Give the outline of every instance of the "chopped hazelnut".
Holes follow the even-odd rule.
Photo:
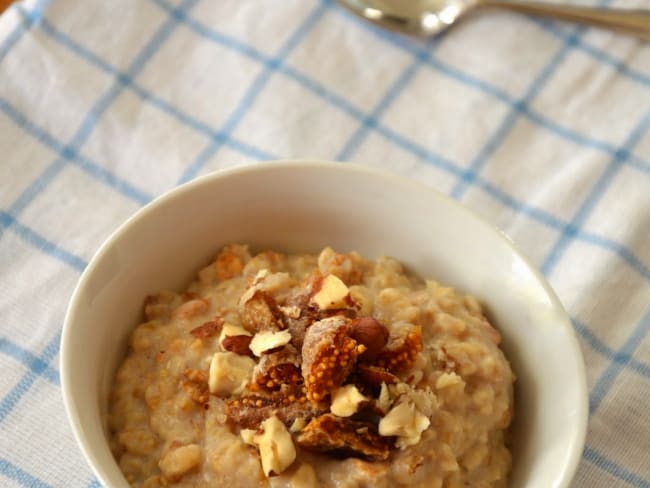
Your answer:
[[[231,336],[238,336],[242,335],[247,336],[252,336],[252,334],[248,331],[242,327],[228,323],[224,323],[219,338],[220,345],[226,337]]]
[[[404,402],[394,407],[386,416],[382,418],[379,424],[379,434],[382,436],[398,436],[396,445],[402,449],[418,443],[421,437],[421,433],[429,427],[430,421],[427,417],[417,410],[413,404]]]
[[[251,445],[255,445],[255,440],[254,440],[256,433],[257,432],[253,429],[241,429],[240,431],[240,435],[243,441],[247,444]]]
[[[260,357],[265,352],[288,344],[291,340],[292,336],[288,330],[283,330],[278,332],[270,330],[265,330],[255,334],[250,344],[250,349],[256,356]]]
[[[324,277],[319,291],[312,297],[312,301],[322,310],[326,310],[343,308],[348,306],[349,290],[340,278],[331,274]]]
[[[249,346],[252,338],[252,334],[242,327],[227,323],[224,324],[219,337],[219,343],[223,351],[230,351],[240,355],[250,355],[251,353]]]
[[[254,444],[258,446],[263,470],[267,477],[280,474],[292,464],[296,456],[296,452],[291,435],[283,423],[274,415],[265,420],[261,425],[262,433],[256,433],[253,438]]]
[[[367,349],[360,357],[360,361],[371,362],[375,360],[387,342],[389,337],[389,333],[388,329],[373,317],[361,317],[353,322],[351,336],[359,343],[365,345]]]
[[[255,366],[255,361],[249,357],[236,354],[232,352],[218,352],[213,355],[210,366],[208,383],[210,392],[218,396],[225,397],[235,394],[241,393],[244,389],[250,377]]]
[[[388,388],[386,383],[382,383],[380,393],[376,403],[377,406],[384,414],[388,412],[391,406],[392,402],[391,396]]]
[[[355,385],[346,385],[334,391],[332,395],[332,401],[330,411],[334,414],[340,417],[349,417],[358,411],[360,404],[368,400],[366,397],[361,394]]]
[[[296,433],[301,431],[306,426],[306,422],[305,418],[301,417],[295,419],[289,429],[291,433]]]

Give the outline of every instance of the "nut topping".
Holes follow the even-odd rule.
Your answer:
[[[371,363],[376,359],[382,349],[387,343],[389,336],[389,330],[378,321],[372,317],[362,317],[353,322],[351,336],[359,343],[365,345],[367,349],[359,358],[359,361]]]
[[[221,333],[220,332],[219,342],[223,350],[233,352],[240,355],[252,355],[249,346],[252,339],[251,333],[241,327],[227,323],[223,325]]]
[[[341,417],[349,417],[356,413],[362,403],[368,401],[368,399],[360,393],[356,386],[352,385],[346,385],[334,391],[332,395],[332,402],[329,410],[335,415]]]
[[[324,277],[320,289],[312,298],[313,303],[317,305],[319,309],[324,310],[339,309],[344,308],[349,305],[349,290],[345,284],[335,275],[331,274]]]
[[[233,336],[253,336],[250,332],[243,328],[239,326],[233,325],[228,323],[224,323],[219,338],[220,344],[226,337]]]
[[[250,344],[250,349],[256,356],[260,357],[266,352],[287,345],[291,340],[292,336],[288,330],[283,330],[278,332],[270,330],[265,330],[255,334]]]
[[[250,356],[252,353],[249,347],[252,339],[251,335],[238,335],[236,336],[226,336],[221,342],[222,348],[227,351],[233,352],[236,354],[244,356]]]
[[[274,415],[265,420],[261,425],[262,433],[257,433],[251,438],[250,433],[243,435],[249,440],[258,446],[263,470],[267,477],[280,474],[292,464],[296,456],[296,452],[291,435],[284,424]]]
[[[428,428],[430,424],[429,419],[415,408],[414,404],[410,403],[400,403],[391,410],[383,417],[379,423],[379,434],[382,436],[398,436],[396,446],[402,449],[419,442],[422,432]]]
[[[244,389],[252,373],[255,363],[251,358],[230,352],[218,352],[213,355],[210,366],[208,383],[210,392],[221,397],[227,397],[231,395],[241,393]]]

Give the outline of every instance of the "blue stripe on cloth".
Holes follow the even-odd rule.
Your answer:
[[[630,484],[631,486],[641,488],[650,488],[650,481],[644,479],[637,474],[623,467],[612,461],[605,456],[587,445],[583,454],[583,458],[607,473]]]
[[[233,37],[208,28],[188,15],[185,15],[180,21],[186,24],[189,28],[202,37],[208,38],[213,41],[225,47],[238,52],[254,61],[264,64],[270,64],[270,59],[271,58],[254,47]],[[167,0],[153,0],[160,8],[169,12],[174,8]]]
[[[279,50],[275,59],[275,63],[265,65],[262,72],[256,77],[233,112],[229,116],[222,129],[223,133],[228,136],[234,131],[256,100],[268,82],[273,73],[277,71],[277,67],[283,64],[285,59],[295,48],[313,29],[326,11],[325,5],[317,4],[317,6],[297,28]],[[224,143],[220,138],[212,141],[187,168],[179,179],[180,184],[195,177],[206,163],[217,153]]]
[[[112,174],[104,168],[89,159],[82,156],[75,150],[58,142],[53,136],[30,121],[6,100],[0,98],[0,111],[4,112],[15,124],[46,146],[58,154],[60,163],[70,162],[100,181],[130,199],[142,205],[148,203],[152,197],[124,180]],[[59,165],[52,165],[46,169],[47,176],[41,175],[42,180],[49,180],[54,177],[51,173],[60,171]],[[10,212],[15,214],[20,213],[19,209],[23,207],[24,202],[15,201]],[[41,191],[42,182],[38,188],[34,188],[33,191]]]
[[[650,365],[640,361],[629,355],[619,351],[615,351],[605,344],[592,332],[588,326],[574,318],[570,318],[574,329],[586,344],[592,349],[607,359],[621,364],[625,364],[629,369],[634,371],[643,377],[650,378]]]
[[[17,219],[5,211],[0,210],[0,229],[7,229],[11,228],[17,235],[29,244],[43,253],[52,257],[62,262],[77,271],[82,272],[88,264],[83,259],[50,241],[33,230],[17,221]]]
[[[510,109],[519,113],[531,122],[568,141],[592,149],[614,155],[617,149],[614,145],[599,140],[566,127],[544,115],[523,104],[514,97],[501,89],[485,81],[463,72],[459,69],[438,60],[433,55],[428,63],[433,70],[498,100],[508,105]],[[631,156],[630,165],[643,172],[650,173],[650,164],[633,155]]]
[[[650,76],[627,65],[624,62],[617,59],[608,53],[591,45],[582,38],[576,43],[576,48],[588,54],[598,61],[614,69],[621,75],[650,88]],[[547,32],[552,34],[558,38],[564,40],[567,38],[567,33],[560,28],[557,23],[545,21],[531,16],[530,20],[535,23]]]
[[[627,248],[620,244],[597,235],[579,230],[576,235],[576,239],[605,249],[614,253],[636,271],[645,279],[650,282],[650,268],[637,257]]]
[[[88,483],[87,486],[87,488],[102,488],[102,486],[99,482],[98,480],[93,477]]]
[[[402,73],[388,89],[369,115],[363,118],[361,126],[357,129],[347,141],[337,155],[335,159],[343,161],[350,159],[365,139],[369,131],[377,125],[377,121],[382,117],[384,113],[397,98],[413,79],[423,64],[429,58],[429,53],[423,52],[416,56],[410,65],[406,67]],[[437,40],[433,47],[434,48],[440,44]]]
[[[564,61],[580,36],[586,29],[579,26],[549,61],[535,77],[522,98],[515,103],[512,110],[510,110],[492,135],[486,142],[470,165],[469,170],[465,175],[454,187],[451,192],[451,196],[457,199],[461,199],[469,185],[475,178],[492,156],[505,140],[507,136],[511,131],[520,115],[523,111],[523,107],[527,107],[536,97]]]
[[[115,81],[111,86],[95,103],[84,118],[72,139],[63,149],[63,157],[59,157],[37,178],[31,184],[18,198],[10,208],[9,213],[16,218],[33,200],[60,172],[69,160],[73,159],[79,147],[86,141],[99,118],[123,89],[123,84]],[[168,39],[177,23],[175,17],[169,17],[155,32],[152,37],[144,46],[127,68],[125,76],[130,79],[137,75],[144,67],[147,62],[156,52],[164,41]],[[195,4],[197,0],[185,0],[177,10],[182,10]]]
[[[600,200],[604,195],[630,153],[650,126],[650,111],[643,116],[621,148],[612,159],[592,188],[590,192],[579,208],[569,224],[563,231],[560,237],[542,263],[541,270],[546,275],[550,275],[573,238],[577,235],[577,231],[585,222]]]
[[[29,13],[29,15],[24,15],[25,9],[14,6],[8,8],[15,8],[17,12],[23,15],[23,17],[20,22],[16,25],[14,29],[5,39],[0,47],[0,65],[6,56],[17,43],[20,39],[31,27],[33,25],[38,22],[45,8],[50,0],[38,0],[35,6]]]
[[[20,362],[34,373],[42,376],[51,383],[58,386],[60,383],[58,371],[50,366],[40,358],[36,356],[30,351],[23,348],[5,337],[0,337],[0,353],[10,357]]]
[[[635,352],[650,329],[650,307],[639,322],[623,345],[616,354],[625,358],[620,361],[611,361],[607,367],[602,373],[591,390],[590,397],[590,414],[593,415],[597,410],[614,383],[620,372],[626,368]]]
[[[190,29],[198,35],[229,49],[236,51],[252,60],[263,64],[269,67],[275,67],[279,72],[292,79],[305,88],[355,118],[361,120],[365,116],[363,112],[352,105],[344,99],[333,93],[328,90],[315,80],[311,79],[296,69],[284,64],[280,64],[278,58],[273,56],[269,56],[235,38],[222,33],[206,26],[190,16],[186,16],[184,21]],[[168,5],[164,0],[152,0],[164,8]]]
[[[4,458],[0,457],[0,474],[6,478],[15,482],[22,486],[29,488],[52,488],[52,485],[48,484]]]
[[[553,215],[519,201],[499,188],[477,176],[475,183],[490,196],[507,207],[552,228],[561,230],[567,225]],[[374,129],[382,137],[406,151],[433,165],[455,176],[462,176],[464,171],[459,165],[433,153],[378,123]],[[343,98],[331,92],[316,81],[310,79],[291,67],[280,65],[278,70],[299,83],[312,92],[359,121],[363,121],[366,115]],[[223,133],[214,130],[202,122],[184,113],[130,80],[128,85],[136,94],[187,125],[215,139],[220,139],[224,137]],[[106,63],[89,51],[57,30],[44,19],[41,25],[47,34],[70,49],[81,57],[121,79],[125,78],[113,67]],[[627,263],[650,280],[648,268],[630,251],[620,244],[601,237],[578,232],[576,238],[604,248],[617,254]],[[246,52],[242,43],[212,30],[204,26],[190,17],[186,17],[184,22],[198,34],[218,43],[237,45],[242,53]],[[269,154],[247,145],[231,140],[230,145],[234,149],[257,159],[276,159],[277,156]],[[491,91],[490,85],[470,78],[464,82],[477,85],[477,89]],[[492,94],[503,99],[506,103],[515,102],[507,94],[495,88]],[[261,53],[255,55],[274,65],[279,64]],[[454,71],[449,74],[454,77],[463,77],[462,73]],[[573,132],[564,135],[571,138],[581,137]],[[614,147],[599,147],[604,150],[616,152]],[[548,122],[541,117],[537,122],[543,125]],[[527,109],[523,114],[535,114]],[[576,140],[579,144],[586,141]],[[439,69],[448,69],[441,65]]]
[[[430,56],[426,63],[433,69],[446,76],[480,91],[508,105],[514,110],[518,110],[532,122],[569,141],[613,155],[618,150],[615,146],[579,133],[561,125],[545,116],[519,104],[517,100],[502,89],[438,60],[434,56]],[[254,60],[268,64],[277,64],[277,60],[262,53],[236,39],[223,34],[205,26],[188,15],[184,21],[196,33],[225,47],[236,50]],[[330,92],[317,82],[312,80],[292,67],[280,66],[279,71],[357,119],[366,117],[363,112],[342,98]],[[406,41],[400,37],[382,30],[377,30],[363,21],[362,26],[367,29],[371,29],[377,36],[399,46],[413,55],[424,54],[420,47]],[[650,172],[650,165],[632,154],[629,164],[644,172]],[[164,4],[163,0],[153,0],[160,4]]]
[[[41,28],[46,34],[83,59],[93,64],[102,70],[116,77],[118,81],[131,90],[142,99],[191,128],[215,140],[225,140],[228,146],[244,155],[258,160],[269,159],[275,159],[275,156],[233,138],[228,138],[223,132],[215,130],[207,124],[189,114],[183,112],[165,100],[143,88],[138,83],[131,79],[84,47],[61,32],[44,18],[41,24]]]
[[[0,423],[4,421],[21,399],[30,389],[33,384],[40,375],[29,369],[9,391],[0,402]],[[39,358],[44,364],[49,364],[59,351],[60,333],[57,333],[46,346]]]
[[[517,111],[533,123],[542,127],[560,137],[580,145],[604,152],[610,155],[615,154],[617,148],[610,144],[577,132],[554,121],[529,107],[521,104],[517,99],[498,87],[486,81],[464,72],[460,69],[438,59],[433,54],[427,63],[430,68],[443,75],[479,91],[508,105],[511,110]],[[370,31],[376,36],[393,44],[414,55],[421,49],[416,45],[402,42],[391,33],[376,29],[367,22],[359,21],[359,25],[364,29]],[[650,172],[650,164],[634,155],[633,154],[628,162],[631,166],[644,172]],[[345,10],[337,9],[347,16],[351,15]],[[574,49],[581,40],[576,39]]]

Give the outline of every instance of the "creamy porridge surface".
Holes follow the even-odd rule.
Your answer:
[[[110,403],[111,448],[127,480],[135,487],[371,487],[505,487],[512,456],[507,447],[507,430],[513,415],[513,372],[499,347],[500,335],[485,317],[477,300],[432,281],[423,281],[408,273],[395,259],[366,260],[356,253],[342,254],[326,247],[319,255],[286,255],[270,251],[252,255],[246,246],[235,244],[224,247],[184,293],[162,291],[145,299],[145,320],[130,337],[129,350],[115,377]]]

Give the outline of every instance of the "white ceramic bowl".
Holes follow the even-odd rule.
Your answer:
[[[99,250],[81,277],[68,309],[61,344],[61,384],[68,417],[81,448],[99,480],[108,487],[128,486],[109,450],[104,420],[108,390],[117,366],[123,356],[129,334],[140,318],[144,296],[164,288],[182,290],[222,244],[240,242],[289,251],[317,251],[328,244],[341,251],[356,250],[368,257],[393,255],[418,273],[474,295],[484,302],[504,338],[503,346],[517,376],[511,487],[544,488],[569,486],[583,449],[587,419],[587,389],[582,355],[566,314],[549,285],[504,235],[455,202],[419,184],[388,174],[346,164],[295,161],[270,163],[211,174],[180,187],[155,200],[128,220]]]

